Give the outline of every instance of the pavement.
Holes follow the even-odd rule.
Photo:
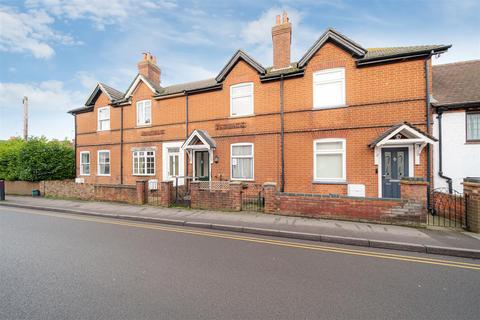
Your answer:
[[[480,312],[478,297],[480,285],[480,265],[477,260],[455,257],[435,256],[413,252],[392,254],[389,250],[320,243],[312,241],[287,239],[280,241],[275,237],[258,235],[250,236],[231,232],[137,222],[107,218],[75,215],[48,211],[0,206],[0,319],[267,319],[477,319]]]
[[[37,209],[76,214],[92,215],[165,224],[170,224],[246,233],[307,240],[398,250],[474,258],[480,259],[480,235],[451,229],[429,229],[358,222],[282,216],[255,212],[229,212],[202,210],[196,210],[185,208],[165,208],[145,205],[141,206],[107,202],[82,201],[78,200],[63,200],[39,197],[15,196],[7,196],[6,201],[1,201],[0,205]]]

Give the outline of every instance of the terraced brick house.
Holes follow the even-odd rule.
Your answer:
[[[334,29],[327,29],[297,62],[290,62],[292,28],[288,16],[278,17],[272,29],[273,53],[273,66],[265,67],[241,49],[235,52],[215,78],[163,87],[161,80],[161,69],[153,55],[146,53],[138,64],[138,73],[127,90],[123,92],[101,83],[97,85],[84,106],[70,111],[75,117],[77,175],[83,182],[106,184],[135,184],[135,180],[144,179],[163,181],[180,177],[179,184],[185,184],[188,176],[197,180],[220,181],[240,180],[250,183],[276,182],[279,190],[287,192],[348,195],[375,197],[399,197],[399,181],[403,176],[429,177],[429,146],[436,140],[430,135],[433,117],[430,109],[431,75],[431,56],[445,52],[450,45],[433,45],[387,48],[365,48]]]

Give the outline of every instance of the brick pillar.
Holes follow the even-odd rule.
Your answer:
[[[463,184],[464,194],[466,198],[466,213],[467,227],[470,232],[480,233],[480,178],[465,178]]]
[[[191,181],[190,184],[190,207],[193,208],[197,208],[201,207],[198,205],[199,189],[199,186],[200,182],[198,181]]]
[[[136,195],[137,193],[136,199],[136,203],[140,205],[142,205],[146,203],[146,199],[147,197],[146,193],[147,189],[146,186],[147,181],[143,180],[140,180],[136,181]]]
[[[400,182],[400,189],[401,199],[409,200],[418,202],[422,204],[426,209],[427,201],[427,189],[428,183],[424,178],[407,177],[402,179]]]
[[[241,211],[242,207],[242,183],[239,181],[233,181],[235,182],[230,182],[230,187],[229,194],[230,192],[231,209],[234,211]]]
[[[276,213],[277,211],[277,203],[275,195],[276,191],[276,183],[274,182],[266,182],[263,184],[265,203],[264,212],[267,213]]]
[[[173,186],[173,182],[171,181],[162,181],[160,184],[160,201],[159,205],[167,207],[170,206]]]

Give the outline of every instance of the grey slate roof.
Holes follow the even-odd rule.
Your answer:
[[[373,48],[368,48],[365,56],[357,60],[360,63],[370,61],[380,60],[388,58],[396,57],[400,57],[400,58],[418,54],[427,54],[433,51],[435,52],[444,51],[451,47],[450,45],[422,45],[418,46],[395,47]]]
[[[480,103],[480,60],[473,60],[469,61],[466,61],[433,66],[432,87],[432,94],[436,102],[432,103],[435,106],[452,106],[464,104]]]
[[[214,77],[209,79],[207,79],[198,81],[190,82],[179,84],[163,87],[161,89],[159,96],[169,95],[177,93],[181,93],[185,91],[200,89],[212,86],[218,84]]]
[[[118,90],[103,83],[99,83],[107,92],[110,97],[111,97],[113,101],[122,99],[124,95],[124,93]]]

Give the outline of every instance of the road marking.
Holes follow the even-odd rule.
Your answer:
[[[444,266],[460,268],[480,271],[480,264],[469,263],[446,260],[418,257],[386,253],[379,253],[371,251],[333,247],[304,243],[259,238],[255,237],[226,234],[223,233],[164,226],[145,223],[139,223],[123,221],[116,221],[111,218],[90,217],[71,214],[52,213],[42,212],[26,212],[24,213],[40,215],[68,219],[82,221],[116,225],[156,230],[218,238],[273,245],[293,248],[297,248],[324,252],[339,253],[393,260]]]

